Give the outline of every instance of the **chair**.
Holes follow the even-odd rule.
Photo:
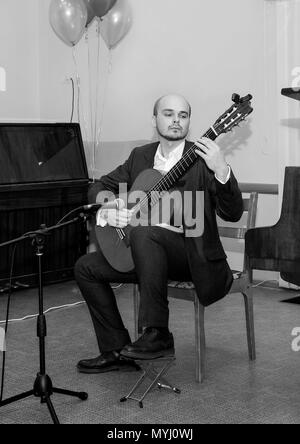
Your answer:
[[[204,321],[205,307],[200,303],[195,290],[194,284],[190,282],[169,281],[168,287],[177,290],[169,296],[179,299],[190,301],[194,303],[195,317],[195,342],[196,364],[196,382],[203,382],[205,373],[205,334]],[[233,271],[234,280],[229,293],[242,293],[244,298],[246,319],[246,324],[248,348],[249,357],[252,361],[256,359],[253,309],[252,282],[252,275],[248,267],[248,260],[244,252],[244,258],[243,271]],[[220,237],[236,239],[237,240],[245,239],[245,235],[248,229],[255,227],[256,216],[257,210],[258,194],[254,191],[249,198],[244,198],[244,212],[248,212],[246,226],[242,228],[237,226],[229,227],[219,227],[219,231]],[[135,338],[137,339],[140,332],[138,324],[139,298],[139,292],[138,285],[135,283],[133,292],[134,308]]]
[[[284,186],[281,212],[279,220],[274,226],[268,227],[262,227],[249,230],[245,238],[245,248],[248,259],[248,266],[251,271],[254,269],[276,271],[280,271],[282,279],[300,286],[300,207],[299,203],[300,187],[300,167],[285,167]]]

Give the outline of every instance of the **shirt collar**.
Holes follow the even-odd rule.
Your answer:
[[[185,147],[185,140],[183,140],[181,144],[175,149],[171,152],[168,158],[165,158],[161,150],[161,146],[160,143],[157,149],[156,155],[160,160],[167,161],[173,158],[181,158]]]

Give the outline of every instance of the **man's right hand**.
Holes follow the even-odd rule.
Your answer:
[[[118,228],[123,228],[127,226],[130,222],[132,215],[131,211],[126,209],[119,210],[109,209],[105,209],[101,210],[100,216],[107,221],[108,225]]]
[[[125,208],[125,203],[121,198],[117,199],[118,203],[118,209],[102,209],[100,213],[100,217],[102,217],[106,221],[108,225],[118,228],[123,228],[127,226],[130,222],[132,215],[131,211]]]

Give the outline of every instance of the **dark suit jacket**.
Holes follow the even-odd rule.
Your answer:
[[[219,237],[216,219],[216,214],[226,221],[237,222],[243,214],[243,205],[242,196],[235,178],[232,172],[229,181],[224,185],[215,179],[214,174],[206,165],[201,157],[197,161],[182,178],[180,182],[183,191],[199,190],[204,192],[204,234],[199,237],[185,237],[186,248],[192,277],[201,303],[206,306],[222,298],[228,293],[233,279],[232,274],[226,260],[226,256]],[[99,191],[108,190],[117,195],[119,183],[127,183],[129,191],[137,176],[146,168],[153,168],[155,154],[159,143],[152,143],[147,145],[133,149],[129,157],[124,164],[120,166],[108,175],[104,176],[94,184],[89,193],[89,202],[95,202]],[[192,143],[187,141],[184,149],[184,153],[188,150]]]

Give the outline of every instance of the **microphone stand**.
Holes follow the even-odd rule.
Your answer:
[[[46,372],[45,339],[47,335],[46,318],[44,314],[43,291],[42,260],[45,248],[45,238],[54,230],[79,222],[87,222],[88,216],[82,212],[79,216],[67,222],[47,228],[44,224],[39,230],[27,233],[22,236],[7,242],[0,244],[0,247],[11,245],[22,241],[26,239],[32,239],[32,244],[35,248],[35,252],[38,262],[38,286],[39,308],[39,314],[37,320],[37,335],[39,339],[39,352],[40,368],[34,383],[33,389],[12,397],[0,402],[0,408],[11,403],[33,396],[40,398],[42,404],[46,403],[54,424],[60,424],[51,400],[53,393],[61,394],[79,398],[81,400],[87,400],[89,395],[85,392],[76,392],[64,389],[53,387],[51,379]]]

